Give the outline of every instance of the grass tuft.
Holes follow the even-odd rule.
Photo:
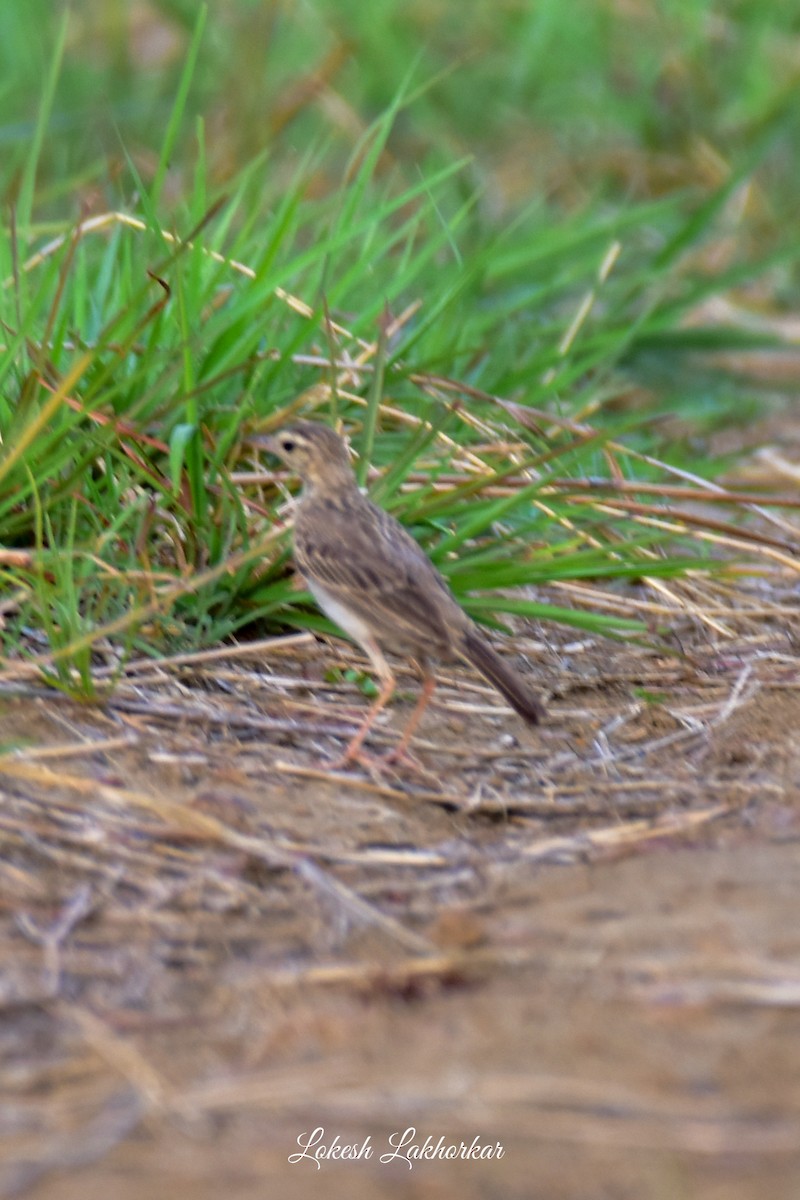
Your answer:
[[[698,446],[697,436],[736,417],[744,391],[724,365],[725,356],[783,345],[777,326],[763,321],[757,330],[707,321],[709,300],[796,257],[796,241],[739,259],[727,255],[732,205],[749,189],[772,142],[762,129],[739,166],[706,192],[559,208],[539,199],[499,225],[488,217],[470,156],[432,156],[411,170],[397,150],[403,124],[427,112],[432,92],[405,71],[385,109],[359,132],[334,188],[326,184],[341,149],[335,139],[317,138],[300,162],[255,155],[218,182],[207,126],[192,109],[208,52],[205,8],[189,34],[155,162],[148,172],[125,150],[129,204],[69,220],[36,221],[52,156],[50,117],[58,97],[68,21],[65,17],[41,91],[39,117],[0,244],[0,561],[6,592],[0,610],[3,669],[37,671],[49,684],[92,698],[94,668],[137,655],[197,649],[252,631],[330,628],[289,576],[285,495],[293,483],[259,464],[243,446],[251,429],[271,429],[300,413],[342,423],[352,436],[359,479],[413,531],[476,618],[496,622],[501,615],[565,622],[599,633],[641,637],[654,631],[618,589],[635,581],[679,607],[699,578],[723,571],[784,566],[793,559],[794,529],[776,510],[797,507],[794,498],[733,491],[712,480],[717,463]],[[174,194],[173,166],[190,129],[193,164]],[[612,610],[581,603],[579,586],[605,584]],[[573,609],[551,593],[572,581]],[[285,96],[289,110],[308,115],[302,98]],[[774,139],[788,119],[782,109],[771,126]]]

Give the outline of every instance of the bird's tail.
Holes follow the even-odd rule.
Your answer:
[[[462,651],[464,657],[501,693],[512,708],[530,724],[537,724],[543,716],[543,708],[514,669],[510,667],[485,639],[475,629],[469,629],[464,636]]]

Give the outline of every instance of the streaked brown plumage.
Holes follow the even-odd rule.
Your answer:
[[[251,439],[277,455],[301,476],[304,486],[293,521],[296,562],[319,606],[365,650],[382,685],[379,696],[340,761],[358,760],[366,733],[395,690],[395,679],[383,651],[415,659],[425,680],[420,699],[391,758],[402,757],[435,687],[432,663],[463,659],[473,664],[527,722],[534,725],[542,715],[541,707],[518,674],[500,657],[456,601],[442,576],[407,531],[389,514],[364,496],[357,485],[344,441],[330,428],[320,423],[302,420],[272,437]]]

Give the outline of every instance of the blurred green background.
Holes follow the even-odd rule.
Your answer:
[[[196,119],[204,120],[211,179],[222,184],[259,153],[273,182],[313,154],[318,189],[337,183],[364,129],[404,90],[409,99],[394,126],[387,153],[409,170],[472,156],[463,187],[480,188],[485,211],[499,222],[533,201],[572,209],[604,199],[613,203],[717,186],[755,153],[760,165],[749,200],[752,236],[774,238],[796,224],[800,106],[795,102],[800,64],[800,9],[782,0],[658,0],[479,0],[468,4],[442,0],[227,0],[211,5],[170,166],[169,195],[179,197],[194,166]],[[43,0],[2,3],[0,131],[6,194],[24,165],[65,10],[69,12],[64,58],[40,165],[39,214],[61,215],[79,199],[112,205],[132,196],[128,156],[145,179],[154,171],[201,6],[181,0],[82,0],[68,6]]]

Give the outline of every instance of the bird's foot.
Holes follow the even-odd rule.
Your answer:
[[[352,751],[348,749],[334,759],[324,759],[321,764],[328,770],[339,771],[352,766],[361,766],[371,773],[380,769],[383,760],[360,749]]]
[[[417,774],[424,775],[431,775],[423,763],[405,746],[401,744],[387,753],[381,761],[388,766],[397,767],[403,767]]]
[[[351,767],[362,767],[373,779],[378,780],[387,774],[410,773],[438,783],[438,779],[405,747],[401,745],[381,756],[370,754],[360,748],[354,751],[346,750],[339,756],[332,760],[325,760],[324,766],[327,770],[338,771]]]

